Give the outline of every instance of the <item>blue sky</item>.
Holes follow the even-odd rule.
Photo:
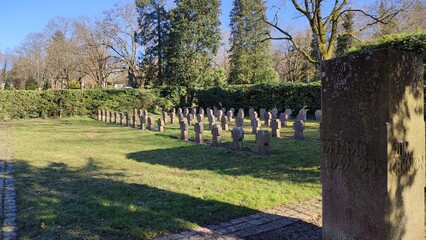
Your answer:
[[[0,26],[0,50],[12,49],[20,45],[29,33],[42,32],[49,20],[57,16],[62,16],[71,18],[75,17],[84,16],[94,17],[101,16],[103,12],[111,9],[117,3],[129,3],[135,0],[6,0],[1,3]],[[296,18],[295,12],[282,10],[280,14],[282,18],[281,21],[286,23],[292,30],[304,30],[305,22],[300,18]],[[221,18],[222,24],[222,29],[228,29],[229,23],[229,14],[232,7],[232,0],[222,0],[222,14]],[[282,6],[281,3],[285,0],[268,0],[267,4],[270,9],[268,15],[272,16],[277,9],[272,6]],[[293,9],[289,5],[286,9]],[[364,2],[368,0],[362,0],[359,2]]]

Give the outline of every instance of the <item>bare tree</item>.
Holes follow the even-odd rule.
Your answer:
[[[113,10],[105,13],[104,21],[102,21],[102,28],[108,39],[102,43],[113,51],[113,56],[120,64],[123,71],[127,71],[128,79],[129,84],[133,87],[143,87],[140,74],[140,71],[137,60],[138,60],[139,44],[137,43],[136,36],[139,31],[138,16],[135,3],[131,3],[123,5],[116,5]]]
[[[271,36],[267,39],[282,40],[286,40],[291,42],[295,49],[301,53],[312,63],[319,64],[320,60],[326,60],[331,59],[334,55],[336,45],[336,41],[339,36],[348,35],[353,35],[357,32],[362,31],[378,23],[386,24],[394,18],[397,14],[401,12],[404,6],[400,4],[390,4],[381,14],[371,13],[359,8],[351,7],[348,0],[335,0],[328,14],[324,5],[326,1],[320,0],[305,0],[301,1],[295,0],[290,0],[293,6],[301,16],[306,19],[313,34],[313,38],[319,54],[318,58],[315,57],[315,53],[303,50],[300,45],[290,32],[279,26],[277,18],[273,21],[269,21],[264,17],[264,21],[274,29],[278,31],[282,36]],[[351,32],[339,32],[338,29],[342,16],[348,12],[352,12],[366,16],[370,21],[360,28],[356,29]]]

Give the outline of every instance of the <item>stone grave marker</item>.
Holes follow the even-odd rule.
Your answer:
[[[287,126],[288,118],[289,117],[288,114],[287,114],[284,112],[280,114],[279,117],[279,118],[281,122],[282,126],[286,127]]]
[[[147,110],[143,110],[142,112],[145,117],[148,117],[148,111]]]
[[[121,125],[122,127],[123,123],[123,113],[120,112],[119,115],[119,125]]]
[[[253,134],[257,134],[261,127],[261,122],[259,118],[253,118],[252,120],[251,118],[251,122],[252,132]]]
[[[215,105],[213,108],[213,113],[216,118],[218,117],[218,109]]]
[[[117,124],[118,113],[116,112],[114,112],[114,122],[112,123]]]
[[[366,51],[358,54],[326,61],[321,64],[322,80],[322,110],[324,114],[321,125],[321,172],[323,216],[322,239],[365,239],[404,240],[425,239],[424,216],[425,168],[425,142],[423,68],[422,57],[411,53],[388,49]]]
[[[232,131],[232,139],[233,139],[232,143],[231,148],[236,151],[241,151],[243,150],[243,146],[244,132],[243,128],[239,127],[234,127]]]
[[[207,107],[206,110],[207,117],[208,116],[212,113],[210,107]]]
[[[167,123],[168,113],[164,111],[163,111],[162,115],[162,119],[164,123]]]
[[[203,115],[204,117],[205,113],[205,112],[203,108],[201,106],[199,109],[199,114]]]
[[[159,119],[157,120],[158,130],[160,132],[164,132],[164,127],[165,123],[164,123],[163,119]]]
[[[227,111],[228,110],[224,107],[220,110],[222,110],[222,115],[226,115]]]
[[[228,118],[226,116],[222,116],[221,121],[221,129],[225,131],[228,131]]]
[[[294,135],[294,139],[300,140],[304,140],[305,139],[304,136],[305,125],[303,121],[299,120],[296,120],[293,124]]]
[[[264,120],[265,119],[265,115],[267,111],[266,110],[265,108],[261,108],[259,112],[259,116],[260,120]]]
[[[138,116],[140,114],[138,109],[134,109],[133,111],[133,115],[136,116]]]
[[[270,154],[270,150],[269,146],[271,141],[271,134],[266,130],[259,130],[256,135],[256,144],[258,149],[258,153],[262,155],[268,155]]]
[[[132,127],[134,128],[137,128],[138,126],[138,115],[136,114],[137,115],[133,115],[132,118],[132,125],[133,123]]]
[[[244,119],[243,118],[238,116],[239,117],[235,118],[235,126],[238,127],[243,127],[244,123]]]
[[[184,108],[183,115],[185,118],[187,117],[189,113],[189,109],[188,108]]]
[[[171,112],[170,115],[170,123],[173,124],[175,123],[175,121],[176,115],[175,117],[176,113],[175,112]]]
[[[218,112],[217,119],[220,120],[221,120],[221,119],[223,115],[222,109],[218,110]]]
[[[272,112],[272,119],[277,119],[278,118],[278,114],[279,112],[277,108],[273,108],[275,109],[272,109],[271,114]]]
[[[125,126],[129,127],[130,125],[130,118],[129,113],[125,113]]]
[[[307,110],[303,109],[300,109],[298,114],[297,116],[297,120],[306,121],[307,119]]]
[[[244,109],[240,108],[238,112],[238,115],[236,116],[243,118],[244,118]]]
[[[321,110],[317,110],[316,109],[315,114],[316,121],[321,122],[322,122],[322,111]]]
[[[180,121],[181,138],[181,140],[188,141],[188,132],[189,126],[187,122],[188,121]]]
[[[175,113],[176,115],[176,110],[177,109],[173,108],[170,110],[170,113]]]
[[[101,110],[97,110],[97,120],[100,121],[102,120],[102,111]]]
[[[274,119],[271,121],[271,125],[272,137],[279,138],[280,138],[281,122],[279,119]]]
[[[254,118],[253,113],[254,115],[255,109],[254,108],[250,108],[249,111],[249,115],[250,119],[253,119]]]
[[[209,128],[210,130],[215,122],[215,116],[212,114],[208,116]],[[211,109],[210,111],[212,111]]]
[[[178,116],[182,114],[183,114],[182,109],[183,108],[178,108],[177,111]]]
[[[203,140],[204,125],[199,123],[196,123],[194,127],[195,135],[195,142],[199,144],[203,144],[204,143]]]
[[[195,119],[197,113],[197,109],[196,108],[192,108],[191,110],[192,118]]]
[[[272,118],[272,114],[271,112],[267,112],[267,114],[266,112],[264,116],[265,120],[265,126],[270,127],[270,125]]]
[[[197,122],[199,123],[203,123],[204,117],[205,116],[201,114],[197,114]]]
[[[178,118],[179,122],[184,121],[184,117],[182,113],[180,114],[178,114]]]
[[[219,125],[214,124],[211,130],[212,136],[212,146],[217,147],[219,147],[221,145],[222,135],[222,127]],[[224,117],[223,115],[222,118]],[[225,118],[226,120],[226,117]]]
[[[231,122],[233,117],[233,113],[232,110],[228,110],[227,114],[228,122]]]
[[[290,120],[293,113],[293,110],[288,108],[285,110],[285,112],[288,116],[288,120],[289,118]]]
[[[188,114],[187,117],[188,124],[190,127],[193,123],[193,115],[192,114]]]
[[[154,121],[152,117],[149,117],[147,118],[148,130],[154,131],[155,130],[154,125]]]
[[[114,113],[111,111],[109,113],[109,122],[112,123],[113,123],[114,119],[113,118]]]
[[[142,130],[146,130],[146,121],[147,117],[143,115],[141,115],[140,118],[140,129]]]

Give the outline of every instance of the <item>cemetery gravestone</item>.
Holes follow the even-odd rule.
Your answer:
[[[244,119],[243,118],[238,116],[239,117],[235,118],[235,126],[238,127],[243,127],[244,121]]]
[[[184,108],[183,116],[186,118],[187,117],[189,113],[189,109],[188,108]]]
[[[213,126],[211,130],[212,136],[212,146],[217,147],[219,147],[221,145],[222,133],[222,127],[215,124]],[[222,118],[224,117],[223,115]],[[225,118],[226,120],[226,117]]]
[[[197,112],[196,108],[192,108],[191,111],[192,119],[194,119],[197,113]]]
[[[109,113],[109,122],[112,123],[113,123],[114,119],[113,118],[114,114],[111,110]]]
[[[137,128],[138,127],[137,122],[137,118],[138,118],[137,114],[136,114],[132,116],[132,121],[133,125],[132,126],[133,128]]]
[[[120,112],[119,115],[119,125],[121,125],[122,127],[123,123],[123,113]]]
[[[226,116],[222,116],[221,121],[221,126],[222,130],[227,131],[228,131],[228,118]]]
[[[142,115],[140,117],[140,129],[142,130],[146,130],[146,116]]]
[[[231,122],[233,117],[233,113],[232,110],[228,110],[227,114],[228,122]]]
[[[322,120],[322,111],[320,110],[316,110],[315,113],[316,121],[321,122]]]
[[[188,121],[180,121],[181,136],[181,140],[188,141],[188,132],[189,126],[187,122]]]
[[[256,142],[258,149],[258,153],[262,155],[269,155],[270,153],[269,145],[271,141],[271,134],[266,130],[261,130],[257,132],[256,137]]]
[[[154,129],[154,121],[152,117],[148,117],[147,119],[148,125],[148,130],[149,130],[153,131]]]
[[[280,138],[281,121],[278,119],[274,119],[271,121],[272,137],[279,138]]]
[[[257,134],[261,127],[261,122],[259,118],[254,118],[256,119],[251,119],[252,132],[253,134]]]
[[[117,124],[118,113],[116,112],[114,112],[114,122],[112,123]]]
[[[254,118],[253,113],[255,112],[254,108],[250,108],[249,111],[249,115],[250,119],[253,119]]]
[[[196,123],[194,127],[195,133],[195,142],[199,144],[203,144],[204,143],[203,140],[204,125],[199,123]]]
[[[210,130],[215,122],[215,116],[212,114],[208,116],[209,126],[209,128]],[[212,111],[211,109],[210,111]]]
[[[204,117],[202,114],[197,114],[197,122],[199,123],[203,123]]]
[[[199,109],[199,114],[203,115],[203,117],[205,113],[203,108],[201,106]]]
[[[270,126],[270,125],[272,118],[272,113],[270,112],[266,112],[264,116],[265,116],[265,126],[271,127]]]
[[[305,139],[304,136],[305,125],[303,121],[299,120],[296,120],[293,124],[294,135],[294,139],[300,140],[304,140]]]
[[[238,116],[238,117],[243,118],[244,118],[244,109],[239,109]]]
[[[287,125],[288,119],[288,115],[285,113],[281,113],[279,116],[279,118],[281,122],[282,126],[286,127]]]
[[[243,128],[239,127],[234,127],[232,131],[232,137],[233,141],[231,147],[233,150],[238,151],[242,151],[243,149],[243,145],[244,133]]]
[[[192,114],[188,114],[187,117],[188,125],[190,125],[190,127],[193,123],[193,115]]]
[[[175,112],[171,112],[170,115],[170,123],[173,124],[175,123],[175,119],[176,115],[175,117],[176,113]]]
[[[271,112],[272,114],[272,119],[277,119],[278,117],[278,109],[274,108],[274,110],[273,108]]]
[[[265,119],[266,109],[265,108],[261,108],[259,112],[260,117],[259,115],[260,120],[264,120]]]
[[[100,121],[102,120],[102,111],[101,110],[97,110],[97,120]]]
[[[168,123],[167,122],[168,113],[164,111],[162,114],[162,118],[164,123]]]
[[[130,117],[128,113],[125,113],[125,119],[126,123],[125,121],[125,126],[129,127],[130,125]]]
[[[182,108],[178,108],[177,112],[178,116],[182,114]]]
[[[300,110],[297,116],[297,120],[304,121],[308,120],[307,119],[307,110],[303,109],[300,109]]]
[[[291,109],[287,109],[285,110],[285,114],[289,115],[288,116],[288,120],[289,118],[290,120],[293,113],[293,110]]]
[[[148,117],[148,111],[147,110],[143,110],[143,115],[146,117]]]
[[[424,220],[425,156],[424,94],[422,57],[410,53],[387,49],[382,49],[322,62],[322,110],[324,114],[321,125],[321,176],[323,200],[323,239],[366,239],[403,240],[425,239]]]
[[[163,120],[162,119],[158,119],[157,121],[158,129],[159,132],[164,132],[164,126],[165,124]]]

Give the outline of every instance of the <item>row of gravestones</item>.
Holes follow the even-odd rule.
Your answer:
[[[265,155],[269,154],[269,145],[271,137],[275,137],[280,138],[280,130],[282,125],[287,126],[288,118],[289,120],[293,110],[289,109],[282,113],[278,116],[278,110],[274,109],[269,112],[264,109],[260,109],[260,117],[254,109],[250,107],[249,112],[252,130],[252,134],[256,134],[256,143],[260,154]],[[195,135],[195,142],[203,144],[204,120],[204,109],[200,108],[197,115],[197,109],[193,108],[190,110],[187,108],[183,109],[179,108],[177,110],[173,108],[169,113],[163,111],[162,117],[157,120],[157,130],[163,133],[165,124],[170,117],[170,123],[174,125],[177,114],[180,125],[181,135],[181,139],[187,141],[189,126],[194,125],[194,119],[198,120],[194,127]],[[148,112],[144,110],[135,109],[132,116],[127,113],[119,113],[102,110],[98,110],[98,120],[141,129],[155,130],[155,120],[148,116]],[[232,120],[235,111],[232,107],[228,112],[224,107],[222,110],[206,108],[208,121],[212,136],[212,146],[221,146],[222,131],[229,131],[228,123]],[[239,109],[235,121],[235,126],[232,130],[232,149],[239,151],[243,149],[244,129],[243,131],[244,119],[244,109]],[[301,109],[293,126],[295,139],[304,139],[303,131],[305,130],[304,120],[305,122],[307,110]],[[261,119],[264,120],[265,126],[271,128],[271,133],[266,130],[260,130],[261,126]],[[321,121],[321,111],[317,110],[315,114],[318,121]],[[221,124],[215,124],[216,118],[220,120]]]

